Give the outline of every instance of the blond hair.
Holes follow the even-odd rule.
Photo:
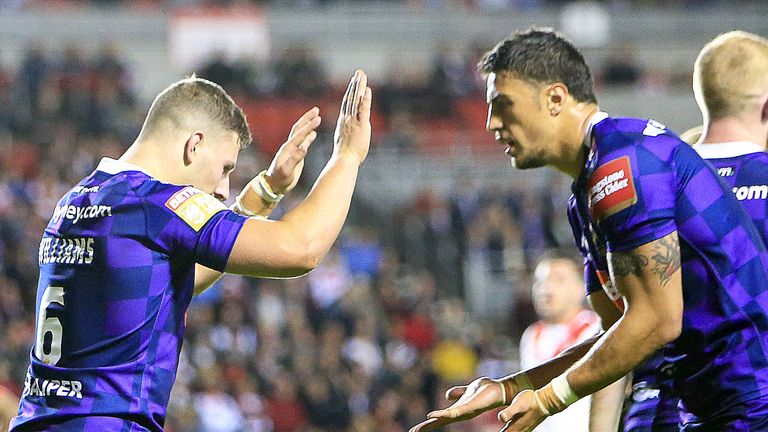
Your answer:
[[[251,134],[246,117],[241,109],[220,85],[205,79],[193,75],[172,84],[157,95],[150,108],[141,131],[141,135],[150,135],[156,131],[165,129],[192,128],[204,127],[206,123],[215,127],[219,127],[226,132],[235,132],[238,136],[238,141],[241,149],[250,145],[252,141]]]
[[[754,107],[758,100],[768,92],[768,40],[754,34],[742,31],[733,31],[721,35],[710,42],[702,49],[695,62],[693,84],[695,97],[703,113],[709,116],[709,120],[716,120],[729,116],[740,115]]]

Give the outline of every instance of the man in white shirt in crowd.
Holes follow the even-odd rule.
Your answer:
[[[538,365],[556,356],[569,347],[585,340],[599,332],[600,322],[598,316],[584,305],[584,283],[581,265],[572,258],[578,256],[578,252],[554,251],[541,258],[535,269],[532,290],[533,305],[539,320],[527,327],[522,336],[520,344],[520,359],[522,368],[527,369]],[[590,405],[589,398],[584,398],[566,409],[562,414],[548,418],[536,428],[537,432],[555,432],[560,431],[585,432],[589,430],[589,417]]]

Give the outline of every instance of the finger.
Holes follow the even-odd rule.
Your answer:
[[[467,390],[467,386],[456,386],[447,390],[445,394],[445,399],[450,400],[455,400],[462,396],[466,391]]]
[[[321,117],[317,116],[299,128],[289,137],[289,141],[296,145],[300,145],[306,137],[306,136],[315,131],[316,128],[320,125],[321,121]]]
[[[340,117],[345,115],[348,111],[348,106],[349,94],[353,91],[355,82],[358,73],[354,73],[350,81],[342,99],[342,102],[340,110]]]
[[[370,121],[370,117],[372,100],[372,91],[370,87],[366,87],[366,88],[361,100],[359,109],[357,113],[358,119],[362,122],[366,122]]]
[[[409,432],[424,432],[436,429],[455,422],[453,419],[434,418],[430,418],[426,420],[409,429]]]
[[[355,104],[354,100],[357,87],[359,84],[360,76],[360,72],[359,70],[355,72],[355,78],[353,82],[351,89],[350,87],[350,92],[347,96],[348,100],[347,103],[347,110],[345,114],[347,117],[351,117],[353,114],[353,108]]]
[[[497,416],[500,422],[506,423],[512,421],[522,413],[526,410],[520,404],[513,402],[513,403],[499,412]]]
[[[351,114],[354,118],[358,118],[358,113],[360,102],[367,88],[367,75],[361,70],[359,70],[359,79],[356,85],[351,110]]]
[[[503,428],[498,432],[529,432],[534,430],[537,425],[541,423],[542,419],[537,419],[534,415],[529,412],[521,413],[514,416],[510,421],[506,422]]]
[[[319,115],[319,107],[313,107],[301,116],[294,124],[291,129],[289,136],[293,134],[295,130],[301,127],[308,122]]]
[[[297,148],[301,151],[299,152],[300,159],[303,159],[306,155],[306,153],[310,145],[313,143],[317,136],[317,132],[312,130],[302,141]]]

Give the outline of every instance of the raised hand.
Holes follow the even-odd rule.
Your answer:
[[[343,98],[334,136],[334,154],[350,154],[356,156],[361,164],[366,157],[370,146],[371,133],[370,116],[372,96],[371,90],[367,85],[367,76],[363,71],[358,69],[351,79]]]
[[[287,140],[279,149],[267,170],[265,178],[272,190],[278,194],[285,194],[295,187],[301,175],[304,165],[304,161],[308,148],[317,137],[316,128],[321,124],[318,107],[314,107],[301,116],[292,127]]]
[[[447,391],[445,397],[449,400],[455,400],[455,402],[447,408],[431,412],[427,415],[428,419],[411,428],[408,432],[421,432],[433,430],[455,422],[471,419],[489,410],[503,405],[513,397],[512,393],[517,391],[513,383],[508,381],[504,382],[483,377],[475,380],[467,386],[461,386],[453,387]]]

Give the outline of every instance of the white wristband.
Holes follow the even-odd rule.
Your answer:
[[[567,374],[562,374],[551,381],[553,391],[556,396],[565,406],[569,406],[580,398],[573,390],[570,386],[567,380]]]
[[[283,194],[278,194],[274,193],[265,178],[266,171],[263,171],[247,184],[236,198],[235,202],[231,208],[235,212],[252,217],[260,215],[247,206],[245,202],[250,202],[253,206],[256,196],[261,201],[260,205],[266,209],[271,209],[275,207],[283,197]],[[248,199],[244,199],[247,195]]]
[[[265,202],[275,203],[279,202],[282,198],[284,194],[278,194],[273,192],[270,186],[266,180],[266,171],[261,171],[257,176],[257,181],[260,188],[259,195]]]

